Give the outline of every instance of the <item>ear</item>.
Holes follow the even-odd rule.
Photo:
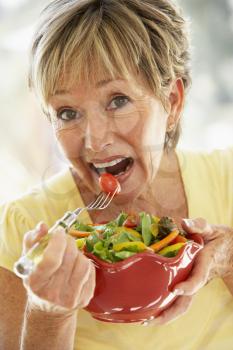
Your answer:
[[[179,78],[174,81],[171,84],[168,98],[169,112],[167,122],[167,131],[169,132],[173,130],[175,128],[179,121],[183,109],[184,101],[184,87],[183,82],[181,78]]]

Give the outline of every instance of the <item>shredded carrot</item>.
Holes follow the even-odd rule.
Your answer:
[[[67,232],[74,237],[80,238],[84,237],[88,237],[92,232],[88,232],[76,230],[75,229],[71,229]]]
[[[179,231],[178,230],[174,230],[163,239],[151,245],[150,244],[150,248],[154,250],[154,252],[157,252],[165,247],[170,243],[179,235]]]
[[[177,243],[186,243],[187,241],[187,240],[184,236],[180,235],[178,235],[174,240],[172,243],[174,244]]]

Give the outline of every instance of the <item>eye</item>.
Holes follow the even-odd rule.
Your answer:
[[[129,101],[129,98],[126,96],[118,96],[114,98],[111,102],[108,108],[111,109],[115,109],[124,107]]]
[[[78,115],[77,111],[69,108],[64,108],[60,110],[57,113],[57,117],[62,120],[64,121],[68,121],[73,120],[78,118],[78,116],[76,115]]]

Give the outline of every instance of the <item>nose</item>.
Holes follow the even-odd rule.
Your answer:
[[[97,153],[100,152],[113,143],[111,127],[110,121],[108,117],[95,113],[94,115],[88,118],[88,120],[85,135],[85,148],[92,151]]]

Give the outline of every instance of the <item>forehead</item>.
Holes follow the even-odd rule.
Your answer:
[[[117,89],[124,90],[121,92],[128,92],[133,93],[137,95],[141,95],[146,93],[149,94],[151,93],[145,81],[139,76],[128,75],[127,78],[123,77],[116,77],[116,78],[108,76],[107,78],[102,76],[97,79],[94,79],[90,81],[75,81],[71,84],[66,82],[65,80],[59,85],[58,85],[53,94],[50,95],[50,97],[75,93],[76,91],[83,92],[93,90],[97,93],[99,92]]]
[[[123,82],[127,82],[122,79],[115,79],[110,78],[106,79],[103,79],[93,83],[83,81],[78,83],[77,81],[76,85],[74,82],[71,86],[69,83],[67,87],[64,83],[63,81],[63,83],[56,91],[55,89],[54,95],[66,94],[67,93],[74,90],[79,86],[85,87],[88,88],[93,88],[97,89],[97,90],[110,85],[115,84],[113,83],[118,84]]]

